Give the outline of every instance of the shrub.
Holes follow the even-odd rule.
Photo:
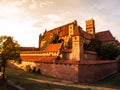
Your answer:
[[[30,65],[26,65],[26,72],[30,72],[31,70]]]

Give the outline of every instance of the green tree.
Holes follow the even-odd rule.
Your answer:
[[[3,79],[5,79],[5,70],[7,62],[10,60],[20,61],[20,54],[19,45],[17,41],[13,40],[13,38],[9,36],[1,36],[0,39],[0,59],[2,64],[3,70]]]
[[[111,44],[108,44],[102,45],[98,52],[98,56],[103,60],[115,60],[118,55],[120,55],[120,48],[115,45],[110,43]]]
[[[52,38],[50,40],[50,45],[52,43],[53,44],[60,43],[64,41],[63,39],[59,39],[59,36],[57,34],[53,34]]]
[[[91,39],[90,43],[84,43],[84,49],[87,50],[94,51],[98,52],[102,44],[102,42],[100,40],[96,39]]]

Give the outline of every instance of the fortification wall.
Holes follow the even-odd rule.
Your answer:
[[[53,64],[47,63],[41,63],[36,67],[39,69],[40,69],[41,74],[44,75],[50,76],[63,79],[65,80],[69,80],[74,82],[78,82],[78,65],[64,64],[59,64],[51,63]]]
[[[118,72],[118,69],[120,72],[120,62],[119,62],[115,60],[109,61],[111,60],[103,61],[98,60],[91,61],[92,60],[88,61],[74,62],[66,62],[68,61],[64,62],[50,63],[46,62],[48,63],[36,63],[36,66],[34,63],[34,68],[35,66],[37,71],[39,69],[41,74],[44,75],[50,76],[62,79],[71,81],[76,82],[94,82],[104,78],[117,72]],[[25,64],[21,64],[20,67],[25,70]],[[27,63],[26,65],[28,65]]]
[[[118,72],[118,65],[117,61],[113,60],[113,61],[106,60],[108,61],[92,61],[88,62],[87,60],[87,62],[83,62],[79,64],[78,69],[78,73],[79,79],[78,77],[78,82],[94,82],[102,79],[115,73]]]

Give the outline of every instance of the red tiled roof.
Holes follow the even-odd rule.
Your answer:
[[[21,56],[22,61],[26,61],[39,62],[54,62],[55,61],[57,57],[55,56]]]
[[[60,28],[59,34],[60,38],[61,36],[65,36],[68,35],[68,26],[70,24],[65,25]]]
[[[51,33],[56,34],[58,34],[60,37],[68,35],[68,25],[73,23],[74,22],[67,24],[53,29],[45,32],[45,34],[43,36],[43,40],[49,40],[50,38]]]
[[[46,52],[56,52],[61,48],[62,44],[63,43],[59,43],[55,44],[49,44],[45,51]]]
[[[106,41],[114,41],[115,39],[111,33],[110,31],[102,31],[104,32],[100,32],[96,33],[96,38],[100,40],[101,41],[105,42]]]
[[[59,50],[60,48],[61,50],[62,43],[58,43],[56,44],[49,44],[47,48],[45,49],[47,50],[37,51],[22,51],[21,54],[38,54],[46,52],[58,52]]]

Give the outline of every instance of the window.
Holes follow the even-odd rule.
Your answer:
[[[75,41],[77,39],[75,36]]]
[[[72,26],[69,28],[72,29]]]

